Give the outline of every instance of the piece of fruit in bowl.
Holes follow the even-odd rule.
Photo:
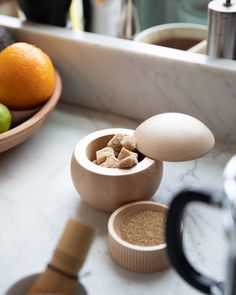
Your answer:
[[[54,68],[53,64],[49,56],[39,48],[31,44],[19,42],[8,46],[0,52],[0,103],[4,105],[8,108],[11,118],[10,130],[3,126],[3,131],[0,135],[0,154],[23,142],[36,133],[53,110],[58,102],[61,94],[62,86],[60,75]]]
[[[55,74],[54,67],[51,60],[47,54],[37,47],[27,43],[19,42],[20,43],[15,43],[5,48],[0,54],[0,102],[6,105],[9,109],[16,110],[25,110],[34,108],[48,99],[52,95],[55,84]]]
[[[4,105],[0,103],[0,133],[1,133],[5,132],[9,130],[11,125],[11,114],[8,108]]]
[[[29,118],[37,112],[53,93],[55,86],[55,72],[53,64],[49,56],[40,49],[30,44],[22,42],[17,43],[13,43],[0,52],[0,102],[9,108],[12,118],[12,127],[16,126]]]

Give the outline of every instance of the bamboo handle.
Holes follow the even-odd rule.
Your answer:
[[[77,274],[83,263],[86,257],[94,236],[94,229],[90,226],[75,219],[70,219],[67,224],[65,229],[62,235],[54,252],[53,258],[50,263],[51,264],[71,274],[77,275]]]
[[[34,284],[30,290],[28,294],[53,294],[74,295],[77,285],[77,274],[83,263],[86,257],[94,236],[94,228],[75,219],[70,219],[66,225],[65,229],[62,235],[54,252],[53,257],[46,270],[40,275],[39,275]]]

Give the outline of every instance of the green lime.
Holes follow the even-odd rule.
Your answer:
[[[11,121],[11,114],[7,107],[4,105],[0,103],[0,133],[2,133],[10,129]]]

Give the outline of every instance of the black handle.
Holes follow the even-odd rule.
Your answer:
[[[182,221],[183,214],[186,207],[190,203],[196,201],[202,202],[208,204],[216,204],[216,203],[212,196],[208,194],[200,192],[192,191],[181,191],[173,200],[170,206],[167,219],[166,232],[167,251],[170,260],[172,264],[178,273],[191,285],[200,291],[208,294],[212,294],[212,289],[217,288],[219,290],[221,283],[217,282],[210,278],[203,275],[194,269],[187,259],[184,252],[183,248],[181,231]]]

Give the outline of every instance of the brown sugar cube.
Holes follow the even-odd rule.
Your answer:
[[[136,156],[132,154],[131,155],[121,160],[118,165],[118,168],[130,168],[138,164],[138,161]]]
[[[112,156],[108,158],[107,158],[105,162],[101,163],[100,166],[108,168],[118,168],[119,161],[116,157]]]
[[[121,160],[133,154],[134,155],[137,157],[138,157],[138,154],[130,151],[127,149],[123,147],[120,152],[118,156],[118,160]]]
[[[117,135],[116,133],[108,143],[107,146],[113,148],[115,152],[120,152],[121,148],[122,148],[121,141],[125,136],[124,134],[118,133]]]
[[[114,156],[114,150],[110,147],[106,147],[102,149],[97,151],[96,154],[96,161],[98,165],[105,161],[108,158],[112,156]]]
[[[128,135],[126,136],[122,139],[120,143],[121,143],[122,146],[131,151],[135,150],[137,145],[136,143],[136,139],[132,136],[128,136]]]

